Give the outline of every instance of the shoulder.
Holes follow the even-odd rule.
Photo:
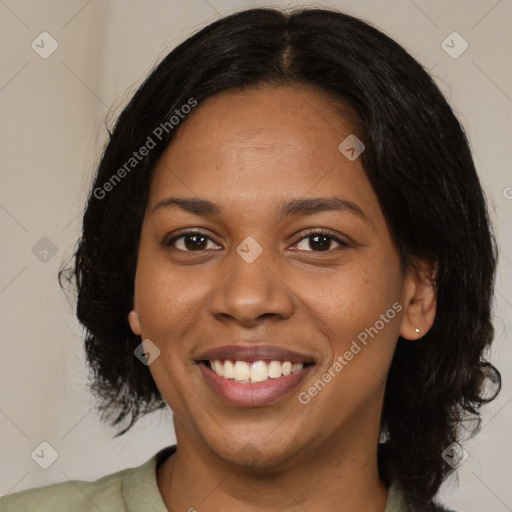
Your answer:
[[[124,470],[92,482],[76,480],[49,485],[12,494],[0,498],[0,507],[3,512],[27,511],[48,512],[57,512],[71,509],[78,512],[97,512],[98,508],[102,509],[107,505],[109,510],[116,510],[125,511],[121,488],[123,479],[127,472],[133,470]]]
[[[123,470],[103,477],[94,481],[73,480],[10,494],[0,498],[0,508],[2,512],[70,512],[97,512],[101,510],[112,512],[124,512],[128,510],[127,506],[137,505],[135,509],[141,508],[150,511],[160,511],[163,504],[157,486],[155,468],[159,461],[173,452],[174,447],[162,450],[140,466]]]

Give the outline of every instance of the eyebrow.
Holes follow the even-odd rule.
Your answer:
[[[313,215],[317,213],[332,211],[355,214],[368,222],[368,218],[360,207],[354,203],[344,199],[330,198],[294,199],[280,204],[277,208],[277,214],[281,217],[304,215]],[[169,197],[161,201],[153,208],[152,214],[164,208],[173,208],[177,207],[184,211],[201,216],[213,216],[218,215],[222,212],[220,206],[206,199]]]

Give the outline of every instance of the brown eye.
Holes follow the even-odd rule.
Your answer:
[[[173,238],[164,244],[168,247],[172,247],[178,250],[189,252],[193,252],[211,249],[219,248],[220,246],[214,243],[212,239],[205,234],[197,232],[188,232]],[[211,246],[207,246],[210,242]]]
[[[349,244],[328,233],[316,232],[304,237],[295,244],[299,250],[310,252],[325,252],[337,247],[349,247]],[[338,245],[333,247],[333,243]]]

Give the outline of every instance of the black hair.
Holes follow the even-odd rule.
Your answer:
[[[86,330],[85,346],[93,378],[92,387],[101,399],[100,410],[116,427],[126,423],[123,433],[142,415],[166,405],[148,369],[134,357],[133,350],[142,340],[131,331],[126,317],[132,307],[138,244],[153,168],[178,129],[170,119],[187,104],[201,101],[222,91],[270,85],[311,86],[351,106],[357,115],[366,151],[361,155],[363,167],[376,195],[402,261],[408,266],[418,259],[431,262],[436,268],[437,313],[433,327],[415,344],[399,338],[388,377],[382,414],[382,430],[387,440],[379,445],[378,460],[380,475],[387,484],[396,480],[411,505],[424,505],[430,501],[452,469],[441,457],[443,450],[460,437],[460,426],[467,417],[478,421],[472,432],[478,431],[481,405],[493,399],[502,384],[499,372],[484,357],[494,335],[491,312],[497,253],[484,196],[464,130],[431,77],[413,57],[386,35],[359,19],[334,11],[319,9],[303,9],[287,12],[271,9],[251,9],[228,16],[208,25],[171,51],[144,81],[120,115],[106,145],[87,204],[73,268],[68,268],[67,277],[75,279],[78,292],[77,315]],[[135,151],[146,144],[150,135],[157,146],[126,168]],[[485,396],[485,383],[495,384],[493,396]]]

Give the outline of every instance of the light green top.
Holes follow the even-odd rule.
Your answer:
[[[158,489],[156,477],[156,467],[175,451],[176,447],[172,446],[162,450],[156,454],[145,463],[135,468],[126,469],[91,482],[75,480],[46,486],[11,494],[0,498],[0,512],[7,512],[168,512]],[[388,491],[388,497],[385,512],[407,512],[401,494],[392,484]]]

